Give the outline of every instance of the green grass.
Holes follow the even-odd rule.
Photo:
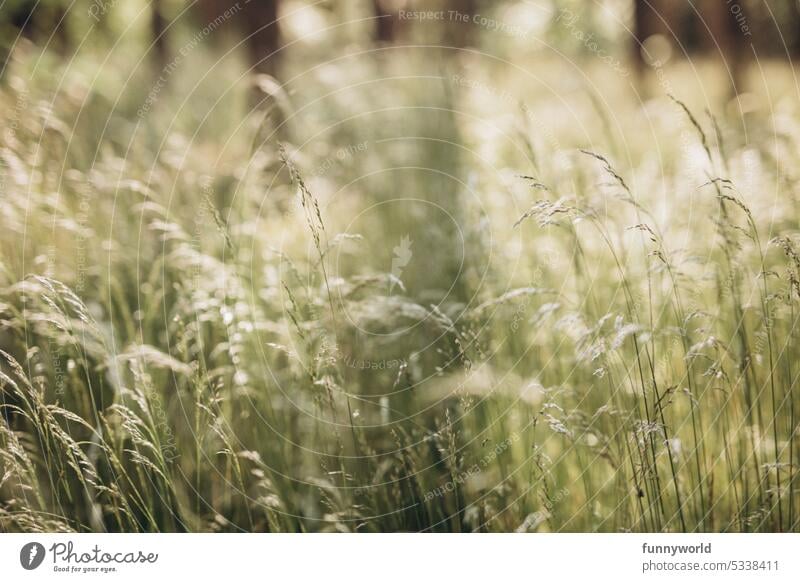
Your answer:
[[[715,118],[703,112],[703,97],[686,71],[670,71],[678,102],[654,84],[645,104],[598,73],[593,100],[571,88],[558,66],[541,73],[555,82],[555,94],[515,71],[490,64],[461,72],[453,61],[443,68],[418,54],[400,60],[370,54],[330,66],[338,76],[303,70],[248,114],[249,91],[237,68],[218,64],[195,92],[177,77],[142,120],[135,111],[150,89],[145,77],[92,79],[84,62],[50,75],[32,75],[33,59],[17,62],[0,94],[2,123],[0,212],[0,530],[23,531],[798,531],[797,441],[798,307],[800,279],[797,166],[800,136],[796,106],[734,115],[714,96]]]

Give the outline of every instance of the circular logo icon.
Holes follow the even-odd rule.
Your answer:
[[[27,570],[33,570],[40,566],[45,557],[45,549],[43,545],[37,542],[30,542],[23,546],[20,552],[20,562],[23,568]]]

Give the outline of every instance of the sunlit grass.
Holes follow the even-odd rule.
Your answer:
[[[299,75],[283,92],[263,79],[260,105],[247,113],[252,87],[228,70],[230,95],[204,85],[194,100],[174,88],[158,96],[159,106],[140,120],[128,89],[106,79],[102,94],[82,74],[66,73],[64,90],[53,99],[53,79],[26,81],[18,74],[2,89],[0,323],[2,387],[0,527],[8,531],[782,531],[797,530],[797,303],[800,298],[796,165],[800,133],[796,110],[781,100],[739,116],[723,99],[712,117],[686,71],[669,69],[671,100],[657,82],[640,98],[599,74],[590,83],[552,68],[541,73],[554,87],[508,71],[371,56]],[[377,70],[403,79],[371,81]],[[226,106],[207,105],[215,93]]]

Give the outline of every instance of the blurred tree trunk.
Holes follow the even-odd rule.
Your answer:
[[[52,32],[56,40],[56,46],[60,53],[64,55],[71,51],[73,46],[72,39],[68,25],[68,11],[66,6],[61,1],[53,4],[51,11]]]
[[[472,22],[472,17],[478,13],[478,0],[447,0],[445,9],[449,11],[453,11],[468,15],[470,19],[466,22],[450,20],[447,22],[445,42],[451,46],[459,48],[475,45],[476,29],[477,25]]]
[[[701,4],[701,15],[705,23],[702,31],[703,47],[710,53],[721,58],[730,75],[731,89],[734,95],[741,91],[743,65],[750,42],[746,36],[744,27],[748,26],[747,16],[745,11],[744,2],[734,2],[728,3],[717,0],[704,0]]]
[[[275,76],[277,71],[279,58],[280,38],[278,20],[278,0],[264,0],[262,1],[252,1],[244,5],[239,16],[239,20],[244,26],[244,31],[248,35],[247,44],[251,66],[258,72]]]
[[[276,75],[280,58],[280,36],[278,20],[278,12],[279,0],[251,0],[247,3],[240,0],[198,0],[197,4],[202,27],[214,24],[231,29],[239,38],[244,37],[250,68],[255,72]]]
[[[637,70],[640,74],[648,63],[643,46],[646,40],[653,35],[660,34],[673,46],[679,44],[681,34],[680,25],[680,9],[673,0],[634,0],[634,16],[632,56]],[[649,60],[653,59],[654,55],[650,55]]]
[[[643,43],[656,29],[657,16],[650,6],[645,0],[635,0],[634,7],[633,43],[632,45],[633,59],[639,69],[644,66],[643,51]]]
[[[151,5],[151,32],[153,40],[153,59],[157,70],[162,70],[166,67],[169,57],[169,53],[167,41],[167,34],[166,30],[167,22],[163,12],[163,0],[152,0]]]
[[[790,20],[789,24],[791,36],[791,46],[789,47],[791,59],[800,58],[800,0],[791,0],[790,13]]]
[[[375,17],[375,40],[380,43],[393,43],[396,39],[397,25],[397,21],[394,14],[390,10],[389,2],[386,0],[372,0],[373,10]]]
[[[50,43],[47,48],[53,48],[65,54],[72,48],[72,41],[68,26],[68,12],[63,2],[37,2],[33,0],[26,0],[14,3],[9,9],[0,4],[3,19],[9,22],[16,28],[21,29],[21,34],[43,48],[45,43]]]
[[[49,49],[53,49],[64,55],[70,52],[73,46],[71,35],[68,26],[68,12],[65,5],[61,0],[42,3],[35,0],[21,0],[7,5],[0,2],[0,58],[0,82],[5,75],[5,70],[18,35],[27,39],[43,49],[46,42]]]

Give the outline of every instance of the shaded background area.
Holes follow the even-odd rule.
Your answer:
[[[410,0],[378,0],[347,3],[283,1],[243,2],[204,0],[186,3],[163,0],[144,2],[41,0],[9,0],[3,3],[0,21],[5,59],[22,38],[39,47],[50,47],[66,58],[82,50],[101,52],[122,41],[128,49],[136,47],[138,55],[146,54],[155,68],[163,68],[181,48],[181,41],[188,33],[227,23],[222,39],[213,40],[216,51],[238,46],[239,54],[254,71],[277,74],[291,47],[330,46],[371,41],[378,45],[430,42],[460,48],[490,46],[494,53],[503,42],[492,34],[497,31],[516,38],[527,37],[527,42],[511,43],[523,55],[542,48],[542,43],[566,49],[603,50],[640,67],[653,59],[685,58],[703,55],[719,59],[735,72],[755,57],[790,59],[800,52],[800,8],[795,0],[756,1],[752,0],[673,2],[666,0],[611,0],[573,3],[567,0],[535,0],[516,2],[486,2],[482,0],[418,2]],[[579,21],[587,39],[570,38],[559,21]]]
[[[156,67],[167,64],[185,33],[228,22],[224,36],[231,45],[239,43],[242,55],[255,70],[275,74],[280,68],[286,48],[302,36],[304,44],[323,44],[345,40],[350,42],[403,43],[426,41],[456,47],[496,47],[500,42],[490,34],[497,31],[520,37],[534,34],[523,53],[536,49],[539,42],[569,45],[559,19],[579,18],[590,42],[614,55],[640,63],[648,61],[647,40],[665,52],[670,45],[677,58],[709,54],[728,62],[731,69],[756,55],[762,58],[796,59],[800,51],[800,9],[794,0],[755,1],[751,0],[672,2],[665,0],[610,0],[591,2],[550,1],[486,2],[482,0],[417,2],[410,0],[378,0],[347,3],[282,1],[232,2],[221,0],[199,0],[188,4],[166,0],[142,2],[43,0],[9,0],[3,3],[0,24],[6,58],[19,39],[26,39],[40,47],[50,47],[66,57],[82,49],[101,52],[119,41],[138,44],[138,52],[147,52]],[[347,26],[332,26],[348,20]]]

